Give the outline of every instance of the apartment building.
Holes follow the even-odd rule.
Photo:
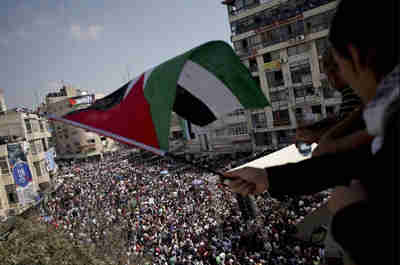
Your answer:
[[[105,153],[115,151],[120,147],[116,142],[109,138],[75,127],[59,122],[52,121],[51,125],[53,133],[53,142],[59,159],[79,159],[97,156],[101,156]],[[78,89],[68,86],[63,86],[59,91],[47,94],[45,106],[41,110],[58,115],[62,115],[72,110],[72,106],[66,103],[66,99],[87,94],[87,93]],[[95,99],[99,99],[104,97],[104,94],[95,94]]]
[[[293,143],[296,126],[303,121],[306,113],[311,113],[320,118],[335,114],[341,102],[341,95],[330,87],[326,76],[323,72],[321,61],[322,55],[328,46],[327,38],[330,24],[338,1],[327,0],[227,0],[222,3],[227,5],[231,30],[231,38],[235,51],[240,57],[243,63],[247,66],[269,100],[272,106],[264,109],[255,110],[250,113],[250,122],[249,133],[252,137],[253,150],[277,149]]]
[[[0,112],[2,112],[6,111],[7,108],[5,103],[4,92],[2,88],[0,88]]]
[[[50,186],[50,175],[46,161],[46,155],[49,150],[49,139],[51,136],[48,125],[46,120],[35,115],[37,114],[22,112],[18,109],[4,111],[0,113],[0,215],[6,215],[11,211],[17,212],[27,205],[21,201],[21,196],[16,182],[21,172],[21,171],[16,172],[12,170],[12,166],[9,161],[16,158],[10,152],[12,146],[13,150],[17,147],[23,150],[23,159],[26,163],[25,171],[29,171],[32,177],[32,184],[30,187],[35,192],[46,189]]]

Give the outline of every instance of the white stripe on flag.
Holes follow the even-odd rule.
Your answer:
[[[224,115],[232,112],[243,107],[238,100],[228,88],[213,74],[193,61],[188,60],[185,64],[180,76],[178,83],[181,86],[204,103],[214,114],[218,118]]]

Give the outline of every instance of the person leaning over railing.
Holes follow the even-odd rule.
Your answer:
[[[395,229],[399,222],[394,222],[394,195],[397,190],[399,158],[399,112],[388,107],[400,96],[400,71],[398,45],[399,32],[394,30],[395,20],[396,0],[389,0],[377,5],[376,1],[366,0],[362,2],[362,13],[359,1],[342,0],[339,4],[332,22],[329,39],[332,44],[334,57],[339,66],[341,76],[360,96],[365,106],[363,115],[369,135],[374,137],[373,143],[343,152],[324,154],[301,162],[263,169],[248,167],[225,173],[226,177],[232,179],[225,182],[234,191],[244,195],[261,193],[268,190],[272,196],[276,194],[310,194],[340,185],[332,195],[328,207],[334,215],[332,223],[332,233],[334,238],[358,265],[371,264],[394,264],[395,244]],[[379,20],[370,19],[379,16]]]

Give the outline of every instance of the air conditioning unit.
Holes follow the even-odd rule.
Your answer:
[[[296,37],[297,42],[298,41],[301,41],[305,39],[305,36],[304,35],[300,35]]]

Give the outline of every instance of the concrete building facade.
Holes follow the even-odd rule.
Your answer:
[[[96,156],[100,156],[104,153],[118,150],[118,145],[113,140],[88,131],[59,122],[53,122],[52,120],[51,125],[53,133],[53,142],[57,153],[57,157],[61,159],[78,159]],[[65,102],[66,99],[85,94],[86,93],[72,87],[63,86],[58,92],[50,93],[46,96],[46,103],[43,109],[48,113],[59,115],[62,115],[72,110],[72,107]],[[102,94],[96,94],[94,99],[99,99],[105,96]]]
[[[248,113],[242,112],[241,117],[236,119],[248,120],[248,134],[251,139],[253,150],[278,149],[293,143],[297,126],[305,120],[306,113],[313,113],[315,117],[322,118],[335,114],[341,102],[341,95],[329,86],[326,76],[323,72],[321,61],[322,55],[328,46],[327,38],[329,30],[329,26],[337,5],[337,1],[327,0],[228,0],[224,2],[227,6],[232,34],[231,38],[235,51],[251,72],[254,78],[260,85],[263,92],[272,105],[264,109],[254,110]]]
[[[342,96],[330,86],[326,76],[323,72],[321,61],[323,54],[328,47],[327,39],[330,22],[333,16],[337,5],[337,1],[331,0],[227,0],[222,3],[227,5],[231,34],[231,39],[236,53],[247,67],[269,101],[272,106],[256,110],[238,110],[221,118],[210,126],[195,129],[195,139],[191,140],[187,147],[186,151],[190,153],[206,152],[215,153],[227,153],[261,151],[269,150],[273,151],[294,143],[296,127],[305,120],[306,114],[311,113],[318,120],[334,114],[338,111]]]
[[[33,187],[35,191],[43,190],[50,186],[50,175],[47,169],[45,159],[45,153],[50,149],[49,140],[51,136],[48,124],[46,120],[34,114],[20,112],[15,109],[1,112],[0,117],[0,206],[0,215],[6,215],[10,210],[17,211],[22,208],[16,195],[16,185],[12,174],[8,157],[7,144],[16,143],[26,147],[26,157],[32,176]]]

